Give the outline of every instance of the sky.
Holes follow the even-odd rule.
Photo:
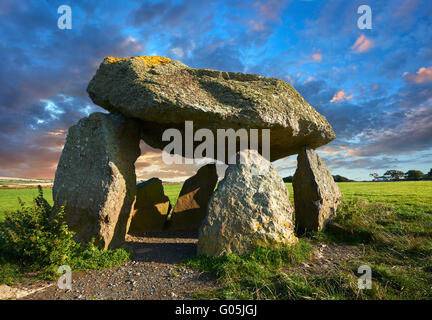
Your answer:
[[[372,171],[382,174],[389,169],[407,170],[418,169],[426,173],[432,168],[432,0],[350,1],[343,0],[253,1],[209,1],[199,0],[177,1],[29,1],[1,0],[0,8],[0,176],[36,178],[53,178],[68,129],[80,119],[94,112],[107,112],[92,103],[85,88],[105,56],[127,57],[145,55],[158,55],[181,61],[191,67],[250,73],[279,78],[291,83],[332,125],[337,136],[335,140],[317,150],[332,173],[358,180],[368,180]],[[184,180],[193,174],[197,167],[193,165],[166,166],[162,161],[161,152],[141,143],[142,154],[135,164],[139,180],[155,176],[165,180]],[[293,175],[296,167],[296,155],[273,162],[281,176]],[[372,14],[372,29],[359,29],[357,21],[361,15],[357,12],[359,5],[369,4]],[[59,5],[69,5],[72,10],[72,29],[59,29],[57,22],[61,15],[57,12]]]

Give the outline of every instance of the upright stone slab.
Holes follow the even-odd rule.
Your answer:
[[[53,197],[55,205],[55,211],[60,206],[65,206],[65,219],[70,228],[75,231],[77,240],[86,244],[94,237],[97,245],[103,249],[119,247],[125,239],[127,224],[136,190],[136,180],[134,163],[140,154],[139,144],[140,128],[139,123],[135,120],[127,118],[119,114],[94,113],[83,119],[69,129],[65,145],[57,169],[53,189]]]
[[[217,183],[218,177],[215,164],[207,164],[199,169],[195,175],[185,181],[182,188],[178,199],[170,216],[169,223],[169,229],[175,230],[188,229],[198,229],[206,214],[207,205]]]
[[[298,241],[293,232],[294,226],[292,220],[293,208],[289,201],[289,193],[283,181],[272,164],[255,151],[246,156],[246,164],[239,163],[239,154],[237,158],[237,164],[228,165],[224,179],[220,182],[217,189],[213,194],[208,205],[207,214],[199,230],[198,254],[209,256],[220,256],[228,253],[245,254],[251,251],[257,246],[275,247],[293,244]]]
[[[323,160],[316,154],[314,150],[308,147],[304,147],[299,154],[297,160],[297,169],[294,175],[293,180],[295,211],[295,219],[296,229],[302,232],[306,230],[315,231],[323,230],[328,222],[336,215],[336,211],[341,199],[341,193],[331,174],[328,170]]]
[[[152,231],[158,231],[163,229],[169,212],[171,208],[169,198],[164,193],[162,182],[159,178],[152,178],[137,185],[136,199],[128,223],[128,233],[136,235],[141,235],[145,232]]]

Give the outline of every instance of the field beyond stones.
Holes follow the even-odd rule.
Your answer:
[[[402,181],[398,182],[357,182],[337,183],[343,195],[343,200],[348,201],[357,199],[366,200],[372,203],[376,203],[396,205],[408,208],[415,211],[422,208],[432,215],[432,181]],[[9,187],[11,188],[0,189],[0,221],[2,221],[4,216],[4,211],[14,210],[19,208],[17,198],[20,197],[25,203],[30,203],[37,192],[37,188],[28,188],[24,189]],[[172,204],[174,205],[180,192],[182,184],[168,184],[163,186],[165,194],[169,197]],[[51,188],[44,188],[44,194],[46,199],[52,204],[52,193]],[[285,183],[290,193],[290,199],[293,203],[293,191],[291,183]]]
[[[256,299],[432,299],[432,181],[402,181],[400,182],[361,182],[339,183],[343,201],[338,210],[337,224],[341,228],[309,234],[300,238],[300,246],[292,251],[259,250],[245,257],[229,256],[225,258],[203,258],[190,255],[192,243],[187,244],[189,252],[168,266],[173,270],[173,279],[178,277],[177,273],[187,269],[212,274],[218,279],[216,288],[209,289],[204,285],[197,285],[197,291],[191,296],[183,296],[181,292],[177,292],[171,297],[190,298]],[[11,211],[19,208],[17,197],[30,204],[38,189],[0,189],[0,222],[4,219],[4,210]],[[359,290],[357,284],[358,279],[357,268],[362,265],[369,265],[372,270],[372,290]],[[166,184],[163,189],[174,205],[182,185]],[[51,189],[44,190],[45,198],[52,203]],[[112,297],[102,289],[100,298],[108,299]],[[136,268],[137,260],[131,264],[126,264],[124,268]],[[293,201],[292,185],[287,183],[291,200]],[[177,253],[181,248],[181,243],[172,248]],[[169,292],[159,298],[170,298]],[[113,276],[117,274],[115,269],[111,269]],[[41,292],[38,297],[43,298],[45,293]],[[165,264],[160,270],[168,270]],[[142,298],[142,296],[130,296],[130,298]],[[54,298],[54,293],[46,297]],[[144,245],[150,248],[150,243]],[[99,287],[104,288],[104,282]]]

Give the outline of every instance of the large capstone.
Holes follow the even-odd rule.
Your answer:
[[[162,141],[162,133],[169,128],[177,128],[185,137],[185,121],[192,121],[195,132],[202,128],[209,128],[216,138],[218,129],[246,129],[249,142],[251,138],[251,129],[270,129],[270,160],[273,161],[286,156],[299,153],[302,146],[308,145],[315,149],[335,139],[335,135],[331,126],[290,84],[280,79],[248,74],[190,68],[180,62],[161,57],[144,56],[127,59],[105,58],[88,86],[87,90],[94,103],[112,112],[119,112],[130,117],[141,119],[143,123],[142,139],[152,147],[163,149],[170,141]],[[263,155],[261,130],[258,132],[258,149]],[[178,154],[185,155],[185,147]],[[195,142],[195,147],[202,142]]]
[[[236,164],[229,165],[226,171],[225,176],[212,196],[208,205],[207,214],[199,230],[198,254],[209,256],[219,256],[229,253],[244,254],[249,252],[257,246],[275,247],[294,244],[298,241],[293,232],[293,208],[289,200],[289,193],[283,181],[272,164],[261,156],[255,151],[243,153],[244,159],[243,164],[238,153]]]
[[[175,230],[198,229],[206,214],[207,205],[216,185],[218,178],[217,172],[215,164],[207,164],[199,169],[195,175],[185,181],[183,185],[177,201],[171,214],[170,215],[169,224],[169,229]]]
[[[312,231],[318,231],[323,230],[328,222],[335,217],[337,208],[341,201],[341,193],[331,174],[328,170],[323,160],[316,154],[314,150],[308,147],[304,147],[299,154],[297,158],[297,169],[293,177],[294,200],[295,206],[295,219],[296,229],[302,232],[307,230]]]
[[[78,124],[70,127],[60,160],[57,169],[53,189],[53,195],[56,211],[61,206],[65,206],[65,219],[71,230],[75,231],[77,240],[87,244],[93,237],[100,248],[113,248],[121,246],[125,239],[127,223],[135,195],[136,185],[136,180],[134,163],[140,154],[139,144],[140,126],[137,121],[118,114],[93,113],[88,117],[81,119]]]
[[[128,230],[130,234],[141,235],[146,232],[153,231],[159,231],[164,229],[168,214],[171,208],[171,205],[168,197],[164,193],[162,181],[157,178],[152,178],[137,185],[136,199],[128,223]]]

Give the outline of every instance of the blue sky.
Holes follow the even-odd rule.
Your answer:
[[[127,57],[141,55],[159,55],[182,61],[191,67],[246,72],[281,78],[291,83],[334,127],[338,139],[317,150],[333,173],[356,179],[368,179],[371,172],[383,173],[388,169],[419,169],[427,173],[432,165],[432,1],[424,0],[362,1],[331,0],[327,1],[196,1],[23,1],[3,0],[0,4],[0,83],[0,176],[53,177],[68,127],[90,113],[102,110],[91,102],[84,89],[105,56]],[[158,176],[165,180],[174,177],[186,178],[194,168],[166,167],[160,161],[160,152],[142,144],[143,155],[137,162],[137,173],[143,178]],[[60,30],[57,26],[57,9],[62,3],[72,7],[72,30]],[[372,29],[359,30],[357,8],[364,3],[372,8]],[[294,156],[275,162],[282,176],[293,174],[296,165]]]

